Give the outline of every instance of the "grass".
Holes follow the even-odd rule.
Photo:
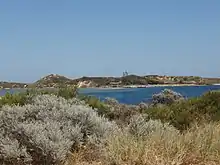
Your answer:
[[[122,132],[114,136],[109,137],[107,144],[103,150],[102,157],[97,157],[96,161],[92,160],[91,161],[87,160],[87,163],[107,165],[220,165],[220,142],[219,138],[220,134],[220,123],[208,123],[200,126],[195,125],[184,133],[172,132],[163,132],[163,133],[159,130],[153,132],[144,138],[139,138],[125,131]],[[85,163],[84,158],[86,154],[84,156],[83,149],[78,156],[75,152],[73,155],[75,162],[70,165],[77,164],[81,165]]]

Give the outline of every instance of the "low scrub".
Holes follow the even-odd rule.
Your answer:
[[[82,165],[90,164],[97,165],[142,165],[215,165],[220,165],[220,143],[219,139],[220,133],[220,124],[211,122],[211,123],[202,124],[199,126],[195,125],[186,131],[182,132],[182,133],[172,126],[167,123],[163,123],[157,120],[145,122],[144,117],[140,116],[134,116],[131,120],[129,125],[121,129],[121,131],[108,137],[106,145],[102,148],[102,154],[95,157],[94,153],[99,152],[95,150],[84,149],[77,153],[73,153],[72,157],[73,163],[71,165],[75,164]],[[93,158],[89,157],[87,153],[93,153]]]
[[[83,100],[85,103],[86,104],[91,107],[98,112],[99,115],[104,116],[104,117],[117,122],[117,124],[127,124],[130,119],[133,115],[139,114],[141,110],[141,106],[122,104],[120,103],[116,100],[112,98],[107,98],[103,101],[101,101],[97,98],[92,96],[84,96],[79,98],[81,99],[79,100]]]
[[[175,93],[174,97],[168,92],[169,97],[168,100],[162,95],[158,95],[155,99],[160,101],[152,105],[142,103],[139,105],[131,105],[119,104],[115,99],[107,99],[103,102],[94,97],[80,96],[71,89],[62,88],[62,90],[56,91],[27,91],[24,93],[12,95],[8,94],[3,97],[0,102],[0,164],[7,165],[37,165],[41,164],[60,165],[81,165],[91,164],[95,165],[99,164],[106,165],[193,165],[216,165],[220,164],[220,143],[219,139],[220,133],[220,92],[216,91],[208,92],[200,97],[186,100]]]
[[[113,123],[104,118],[99,116],[94,110],[87,106],[80,103],[80,101],[72,100],[67,100],[63,98],[51,95],[37,95],[32,100],[32,104],[27,104],[23,106],[3,106],[0,111],[0,164],[10,165],[17,164],[23,164],[21,165],[30,164],[34,165],[45,164],[56,164],[58,165],[64,163],[67,159],[69,153],[77,150],[82,146],[90,144],[98,147],[100,144],[104,144],[106,138],[116,130],[117,130],[117,126]]]
[[[32,99],[34,97],[38,95],[48,94],[49,95],[55,95],[59,97],[62,97],[66,99],[72,99],[78,96],[78,89],[74,86],[72,87],[61,87],[58,89],[27,89],[26,91],[18,93],[10,94],[12,93],[6,93],[4,96],[0,97],[0,107],[4,106],[5,105],[18,105],[22,106],[29,103]]]
[[[108,110],[106,114],[105,115],[108,119],[113,120],[117,122],[117,124],[122,125],[122,126],[128,124],[131,117],[137,115],[141,113],[141,109],[140,106],[132,105],[122,104],[118,103],[115,99],[107,98],[106,97],[105,104],[108,108]]]
[[[149,116],[150,118],[155,119],[159,119],[164,122],[168,122],[175,126],[177,128],[181,130],[185,130],[186,129],[192,124],[196,122],[213,121],[219,121],[220,117],[220,92],[218,91],[211,91],[206,93],[200,97],[176,102],[170,105],[166,105],[153,107],[150,108],[145,111]]]
[[[31,102],[32,98],[40,94],[45,94],[54,95],[62,97],[66,99],[74,100],[80,104],[88,105],[89,106],[96,111],[99,115],[114,121],[121,125],[127,124],[131,117],[138,114],[147,114],[149,119],[158,119],[164,122],[168,122],[180,130],[186,130],[191,124],[199,122],[210,121],[218,121],[220,118],[220,91],[212,91],[206,93],[200,97],[185,100],[180,94],[169,90],[165,90],[158,94],[152,96],[153,104],[148,104],[142,103],[138,105],[132,105],[120,104],[114,99],[107,98],[105,101],[101,101],[97,98],[92,96],[79,96],[76,88],[61,88],[57,91],[39,90],[41,91],[33,90],[29,90],[23,93],[15,94],[7,94],[0,99],[0,107],[4,105],[18,105],[22,106]]]
[[[29,99],[27,95],[23,93],[21,94],[22,93],[16,94],[18,93],[14,94],[6,93],[4,96],[0,97],[0,107],[4,106],[5,105],[21,105],[21,106],[26,104],[27,103]]]
[[[109,109],[106,104],[96,97],[92,96],[80,96],[79,99],[83,101],[88,105],[94,109],[100,114],[98,115],[106,115],[108,113]]]

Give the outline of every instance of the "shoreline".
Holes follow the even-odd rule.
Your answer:
[[[95,87],[81,88],[78,89],[97,89],[106,90],[110,89],[112,90],[116,89],[114,90],[121,89],[125,89],[140,88],[144,88],[159,87],[171,87],[180,86],[178,87],[185,86],[209,86],[207,85],[203,84],[205,85],[191,84],[156,84],[154,85],[145,85],[141,86],[137,85],[126,86],[122,87],[124,86],[120,87]],[[215,84],[210,84],[213,85]]]
[[[198,85],[200,84],[156,84],[154,85],[133,85],[129,86],[115,87],[87,87],[83,88],[79,87],[79,89],[92,89],[109,90],[109,89],[112,90],[129,89],[136,88],[144,88],[161,87],[173,87],[178,86],[176,87],[187,86],[207,86],[211,85],[220,86],[220,84],[210,84],[208,85],[204,84]],[[19,90],[24,89],[32,89],[30,88],[0,88],[0,92],[2,90],[8,90],[15,89]],[[57,88],[50,87],[47,87],[43,88],[35,88],[38,89],[55,89]]]
[[[167,87],[172,86],[170,87],[177,86],[208,86],[204,84],[159,84],[157,85],[149,85],[149,87],[164,87],[169,86]]]

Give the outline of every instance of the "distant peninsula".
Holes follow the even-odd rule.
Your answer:
[[[173,86],[180,85],[205,85],[220,84],[220,78],[206,78],[195,76],[173,76],[151,75],[142,76],[134,75],[124,75],[121,77],[83,77],[76,79],[71,79],[61,75],[55,74],[51,74],[44,77],[33,83],[27,83],[5,82],[0,82],[0,88],[58,88],[62,86],[73,86],[73,85],[77,86],[81,88],[128,88],[137,87],[142,88],[155,85],[160,86],[158,85],[164,86],[168,85]]]

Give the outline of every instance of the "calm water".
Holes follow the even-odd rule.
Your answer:
[[[180,93],[184,96],[188,98],[192,97],[196,97],[201,95],[205,92],[212,90],[220,90],[220,85],[215,85],[211,86],[192,86],[172,87],[154,87],[144,88],[124,89],[113,89],[115,90],[107,89],[103,89],[105,90],[99,89],[80,89],[80,91],[79,92],[86,95],[90,95],[95,96],[101,99],[102,100],[108,97],[114,98],[118,100],[119,102],[129,104],[137,104],[143,101],[146,102],[150,101],[153,94],[158,93],[162,90],[166,88],[173,90]],[[11,93],[18,92],[20,91],[18,90],[12,89],[10,90],[0,90],[0,96],[4,95],[7,91]]]

